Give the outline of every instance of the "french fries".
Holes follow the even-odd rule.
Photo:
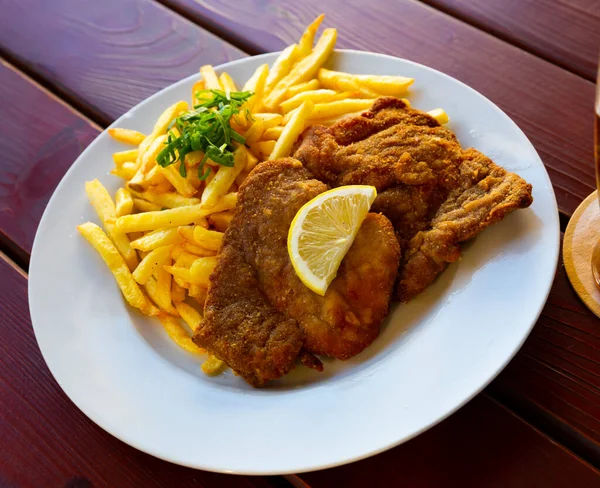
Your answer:
[[[113,274],[127,302],[134,307],[149,315],[156,315],[160,312],[148,301],[135,281],[129,269],[122,256],[108,237],[98,225],[88,222],[78,226],[79,232],[88,240],[100,255],[107,265]]]
[[[284,49],[270,67],[266,64],[260,65],[248,80],[235,80],[226,72],[217,73],[211,65],[200,67],[200,78],[191,88],[191,105],[182,100],[166,108],[156,121],[149,135],[128,128],[109,128],[108,133],[116,141],[132,145],[129,149],[114,147],[112,174],[121,178],[121,187],[116,191],[114,201],[104,186],[97,180],[86,183],[86,192],[105,230],[90,222],[78,226],[80,232],[100,254],[114,276],[127,302],[146,315],[158,316],[168,336],[180,347],[195,354],[207,352],[192,342],[193,331],[201,326],[211,275],[217,265],[222,242],[235,214],[237,191],[259,163],[289,156],[294,143],[305,128],[311,125],[330,125],[344,117],[362,113],[380,96],[403,96],[415,80],[402,76],[353,74],[322,68],[335,47],[337,29],[325,28],[316,43],[315,38],[325,16],[321,14],[302,34],[298,42]],[[236,112],[229,120],[231,132],[212,146],[172,146],[172,140],[185,133],[185,118],[177,118],[189,112],[193,106],[217,98],[210,90],[223,91],[230,102],[239,96]],[[224,362],[211,355],[201,367],[206,374],[216,374],[224,368]],[[427,113],[442,125],[448,122],[448,114],[439,107]],[[226,157],[210,151],[216,147],[228,151]],[[238,87],[253,94],[248,98],[238,94]]]

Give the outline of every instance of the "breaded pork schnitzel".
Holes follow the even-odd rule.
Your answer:
[[[298,278],[288,257],[287,238],[290,225],[298,210],[311,199],[328,189],[327,185],[319,181],[296,160],[290,158],[257,165],[239,189],[236,213],[225,234],[216,268],[211,277],[203,322],[195,331],[193,341],[224,361],[250,384],[258,386],[284,375],[293,368],[298,358],[307,365],[318,369],[323,367],[313,353],[347,359],[360,352],[374,340],[386,315],[398,267],[400,250],[392,225],[385,216],[370,213],[363,223],[354,242],[341,264],[336,277],[323,297],[309,290]]]
[[[357,116],[344,119],[329,127],[310,126],[297,141],[294,154],[316,178],[333,186],[364,184],[375,186],[379,192],[371,211],[382,212],[393,224],[402,249],[402,258],[396,290],[396,298],[406,302],[425,289],[446,266],[460,258],[460,243],[472,238],[488,226],[500,220],[512,210],[527,207],[532,203],[531,186],[516,174],[508,172],[475,149],[463,150],[451,130],[443,128],[431,115],[411,108],[401,100],[390,97],[382,97],[375,102],[371,110]]]

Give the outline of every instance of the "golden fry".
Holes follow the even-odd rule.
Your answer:
[[[244,113],[247,109],[251,111],[256,107],[260,107],[264,96],[265,85],[269,70],[268,64],[263,64],[257,68],[255,72],[249,80],[244,85],[242,91],[251,91],[253,94],[241,108],[240,113]],[[235,119],[239,122],[240,116]],[[243,124],[245,123],[241,122],[239,123]]]
[[[189,296],[195,298],[203,308],[206,300],[208,289],[205,287],[198,285],[191,285],[188,291]]]
[[[340,90],[352,90],[365,88],[380,95],[398,96],[405,92],[414,81],[414,79],[400,76],[378,75],[358,75],[333,71],[321,68],[318,73],[318,78],[321,84],[325,87]]]
[[[177,229],[180,236],[184,238],[187,242],[195,243],[194,236],[194,226],[190,225],[188,226],[181,226]]]
[[[245,139],[245,143],[249,145],[250,144],[260,139],[264,131],[264,122],[260,119],[255,119],[253,123],[252,123],[247,131],[245,131],[243,135]]]
[[[196,82],[195,82],[192,88],[192,96],[191,101],[192,99],[192,105],[198,104],[198,100],[196,95],[197,93],[206,89],[206,84],[205,86],[204,80],[200,80]]]
[[[210,375],[215,375],[220,373],[225,366],[225,363],[212,355],[202,364],[201,368],[204,373]]]
[[[300,59],[304,58],[310,54],[313,48],[314,41],[316,33],[320,26],[325,16],[324,14],[320,14],[314,22],[310,24],[302,35],[298,45],[297,53],[297,57]]]
[[[371,99],[346,99],[325,103],[315,104],[312,112],[310,116],[311,119],[322,119],[329,118],[353,112],[361,111],[369,109],[371,107],[375,100]]]
[[[159,318],[163,327],[171,339],[180,347],[188,352],[195,354],[201,354],[206,352],[205,350],[197,346],[191,339],[190,335],[182,326],[177,319],[174,318],[167,315],[161,315]]]
[[[140,212],[152,212],[159,211],[163,208],[161,206],[151,202],[138,198],[132,198],[133,203],[135,208]]]
[[[138,263],[137,255],[131,247],[127,235],[115,228],[114,220],[117,216],[116,207],[105,187],[97,179],[90,182],[86,182],[85,187],[89,200],[99,217],[105,228],[107,233],[123,257],[130,270],[134,270]]]
[[[125,188],[121,187],[117,191],[115,195],[116,217],[129,214],[133,211],[133,201],[131,195]]]
[[[280,107],[284,113],[286,113],[300,106],[305,100],[310,100],[314,103],[319,103],[332,100],[338,93],[336,91],[328,89],[319,89],[321,90],[307,91],[303,92],[281,103]]]
[[[223,88],[216,73],[211,65],[205,65],[200,68],[200,72],[202,75],[205,83],[206,89],[211,90],[222,90]]]
[[[126,162],[121,165],[121,167],[117,167],[111,170],[111,174],[122,178],[126,180],[129,180],[133,178],[137,171],[137,165],[132,162]]]
[[[246,166],[246,151],[239,148],[234,151],[234,166],[230,167],[220,166],[213,179],[206,186],[202,194],[201,201],[205,207],[211,207],[217,204],[220,198],[224,195],[229,192],[232,185],[239,174]]]
[[[315,105],[309,100],[307,100],[298,108],[284,129],[281,135],[277,141],[269,157],[269,160],[274,160],[289,156],[293,145],[297,138],[305,128],[307,119],[312,115]],[[336,104],[341,102],[332,102]]]
[[[181,317],[186,323],[190,328],[193,331],[199,326],[202,320],[202,316],[200,312],[186,303],[181,302],[174,304]]]
[[[144,313],[150,315],[154,315],[158,314],[158,310],[148,301],[134,279],[124,259],[115,246],[98,225],[88,222],[78,226],[78,230],[87,239],[101,256],[113,274],[127,302],[134,307],[139,309]]]
[[[209,250],[218,251],[220,248],[223,238],[223,233],[217,231],[209,230],[199,226],[194,227],[193,235],[194,241],[201,247]]]
[[[265,84],[264,93],[268,95],[277,83],[290,72],[292,65],[296,58],[297,44],[292,44],[284,49],[280,54],[273,64],[267,77]]]
[[[131,247],[140,251],[149,252],[159,247],[173,245],[177,244],[183,241],[182,237],[179,234],[177,228],[167,228],[165,229],[160,229],[149,233],[142,237],[131,242]]]
[[[321,87],[320,83],[318,79],[312,79],[312,80],[294,85],[288,88],[286,95],[289,99],[290,98],[300,93],[307,91],[317,90]]]
[[[283,126],[276,126],[278,127],[273,127],[265,131],[262,136],[262,140],[277,140],[281,135],[284,128]]]
[[[209,221],[217,231],[221,232],[225,232],[229,225],[234,215],[232,211],[222,212],[213,214],[209,216]]]
[[[217,252],[188,242],[186,242],[181,245],[185,251],[198,257],[214,256]]]
[[[256,113],[251,116],[256,120],[261,120],[263,124],[263,128],[266,130],[273,127],[277,126],[282,123],[283,119],[283,115],[272,113]]]
[[[163,134],[154,138],[145,151],[139,153],[139,157],[138,158],[140,163],[137,171],[135,175],[127,184],[128,188],[138,191],[143,191],[144,186],[148,184],[146,176],[152,166],[156,165],[156,158],[161,150],[165,147],[164,143],[167,138],[167,136]]]
[[[114,162],[116,166],[120,166],[126,162],[135,162],[137,158],[138,154],[138,149],[129,150],[113,153],[112,157]]]
[[[185,178],[181,176],[178,169],[179,163],[178,163],[160,169],[161,172],[165,177],[173,186],[179,193],[185,197],[193,197],[196,192],[196,188]]]
[[[269,95],[265,98],[264,105],[271,111],[275,111],[291,86],[295,85],[313,78],[332,52],[334,48],[337,36],[337,29],[325,29],[311,54],[304,58],[293,67],[289,74],[280,80],[275,86]]]
[[[177,256],[173,266],[178,267],[187,268],[189,269],[193,263],[198,257],[197,255],[190,253],[185,250],[184,245],[181,245],[181,251],[177,250],[172,256]]]
[[[254,155],[261,161],[267,160],[274,149],[277,141],[269,140],[271,141],[260,141],[255,143],[250,146],[250,148]]]
[[[172,275],[164,269],[171,264],[171,259],[168,255],[165,266],[160,266],[155,270],[156,278],[156,295],[159,301],[158,306],[162,309],[173,315],[178,316],[178,313],[172,303],[170,291],[171,291]]]
[[[195,284],[199,284],[208,287],[210,281],[209,279],[217,263],[217,259],[216,255],[211,257],[203,257],[196,259],[190,268],[190,272],[192,280],[190,282]]]
[[[173,192],[155,193],[155,191],[150,191],[140,192],[132,191],[131,193],[133,197],[142,199],[155,204],[161,208],[175,208],[185,206],[194,205],[200,203],[200,200],[196,198],[191,198],[185,197],[177,193]]]
[[[185,300],[186,296],[186,289],[178,284],[174,279],[172,283],[171,293],[171,297],[175,307],[178,309],[177,304]]]
[[[447,114],[443,109],[439,108],[428,111],[427,113],[435,119],[439,124],[443,125],[448,123],[449,122],[449,118]]]
[[[135,281],[141,285],[146,284],[148,280],[160,266],[165,265],[170,258],[170,253],[172,246],[164,246],[156,249],[147,254],[136,268],[132,274]]]
[[[108,134],[116,140],[126,143],[135,145],[139,145],[143,141],[146,136],[143,134],[137,131],[129,129],[117,128],[108,128]]]
[[[220,75],[219,80],[221,85],[224,91],[234,92],[238,91],[234,81],[228,73],[224,72]]]

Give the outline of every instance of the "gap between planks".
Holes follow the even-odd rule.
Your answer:
[[[436,0],[414,0],[432,9],[443,13],[502,41],[541,59],[588,81],[595,82],[596,80],[574,70],[566,64],[557,61],[545,55],[542,51],[530,48],[526,44],[510,38],[509,36],[500,32],[491,32],[485,24],[476,20],[468,18],[469,17],[444,5],[440,5]]]

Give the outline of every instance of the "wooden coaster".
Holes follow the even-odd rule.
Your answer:
[[[600,209],[597,192],[593,192],[580,205],[576,210],[570,220],[564,236],[563,249],[563,260],[568,277],[574,289],[582,300],[596,315],[600,318],[600,289],[596,286],[591,267],[591,259],[594,248],[600,237]]]

